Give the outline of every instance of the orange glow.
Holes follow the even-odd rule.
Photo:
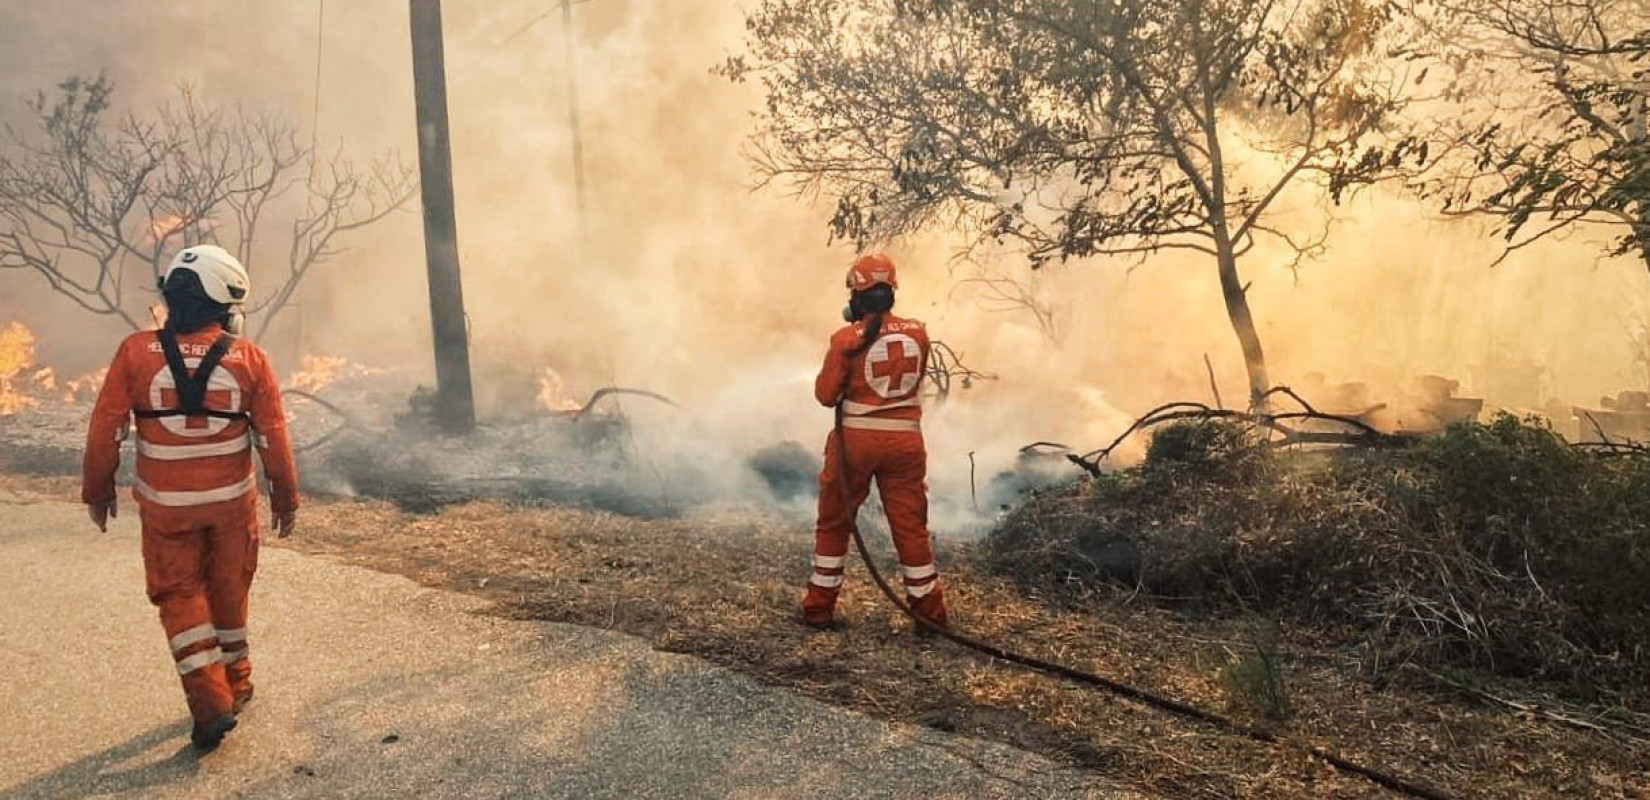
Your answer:
[[[284,385],[286,389],[313,393],[317,393],[342,381],[347,379],[380,374],[383,370],[367,367],[341,356],[307,355],[301,358],[299,368],[288,376]]]
[[[64,402],[70,404],[95,401],[108,372],[108,367],[103,367],[96,371],[71,380],[63,381],[60,386],[60,392]]]
[[[557,413],[577,412],[583,407],[567,395],[564,379],[553,369],[545,367],[540,372],[537,378],[537,405],[540,410]]]
[[[348,360],[342,357],[306,355],[302,357],[299,369],[289,376],[287,386],[292,389],[313,393],[319,392],[337,380],[341,371],[349,364]]]
[[[20,323],[14,322],[0,330],[0,415],[11,415],[38,404],[37,400],[23,391],[32,386],[39,371],[34,368],[35,338],[32,332]],[[48,369],[47,379],[52,380]]]

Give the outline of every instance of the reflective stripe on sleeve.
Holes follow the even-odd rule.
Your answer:
[[[909,420],[887,419],[849,416],[843,419],[842,424],[844,428],[862,430],[888,432],[921,432],[921,425],[919,420]]]
[[[247,629],[242,628],[238,629],[221,629],[217,630],[217,636],[221,644],[245,642],[247,639]]]
[[[212,638],[216,635],[216,631],[211,624],[204,623],[181,632],[170,639],[169,644],[172,652],[176,653],[202,641]]]
[[[816,555],[813,556],[813,566],[817,568],[828,569],[840,569],[845,567],[846,559],[845,555],[836,557]]]
[[[902,573],[907,580],[919,580],[937,575],[937,569],[934,563],[918,566],[901,566]]]
[[[137,444],[138,454],[154,460],[177,461],[236,454],[250,449],[248,439],[242,435],[231,440],[217,443],[180,445],[162,445],[149,442],[139,438]]]
[[[249,650],[244,648],[236,651],[223,651],[220,660],[224,665],[232,664],[243,660],[247,658],[249,654]]]
[[[919,599],[929,595],[938,584],[938,581],[931,581],[925,584],[914,586],[906,586],[906,592],[909,598]]]
[[[254,474],[249,474],[244,480],[232,485],[204,491],[158,491],[149,486],[140,479],[134,481],[133,485],[136,492],[142,497],[158,505],[173,507],[186,507],[204,505],[236,499],[247,494],[254,488],[255,478]]]
[[[843,585],[844,576],[840,575],[821,575],[816,573],[810,577],[810,583],[821,588],[837,588]]]
[[[177,662],[177,668],[180,675],[186,675],[220,661],[223,657],[223,653],[220,648],[214,647],[190,656]]]

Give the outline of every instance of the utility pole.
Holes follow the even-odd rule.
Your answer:
[[[459,264],[448,119],[440,0],[410,0],[411,29],[422,200],[431,314],[437,378],[436,423],[448,433],[469,433],[476,425],[468,350],[468,336]]]

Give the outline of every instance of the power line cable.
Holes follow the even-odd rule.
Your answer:
[[[318,0],[317,28],[314,77],[312,95],[312,112],[309,163],[309,170],[306,183],[313,194],[314,181],[317,162],[319,116],[321,104],[321,94],[324,47],[325,0]]]

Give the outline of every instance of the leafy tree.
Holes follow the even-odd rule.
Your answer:
[[[1650,114],[1650,0],[1431,0],[1417,3],[1415,14],[1430,25],[1433,53],[1458,73],[1455,105],[1447,116],[1445,143],[1457,157],[1440,159],[1440,168],[1417,182],[1422,192],[1442,200],[1447,213],[1460,216],[1490,216],[1498,221],[1508,255],[1553,235],[1588,227],[1608,234],[1610,255],[1637,255],[1650,269],[1650,144],[1646,124]]]
[[[941,223],[971,231],[979,240],[1021,247],[1035,265],[1094,256],[1144,257],[1167,250],[1186,250],[1210,256],[1247,366],[1253,398],[1268,388],[1267,366],[1238,264],[1264,241],[1281,243],[1297,263],[1322,251],[1328,227],[1299,229],[1282,222],[1278,202],[1294,186],[1310,188],[1315,201],[1335,200],[1425,156],[1425,145],[1387,131],[1407,103],[1405,64],[1388,59],[1388,44],[1403,35],[1405,18],[1384,0],[765,0],[748,16],[748,51],[729,59],[722,71],[735,80],[758,79],[768,95],[752,155],[765,182],[787,182],[802,194],[834,197],[833,235],[861,242],[889,238]]]
[[[177,100],[146,115],[118,114],[112,109],[113,84],[102,77],[66,79],[49,98],[43,91],[31,103],[36,131],[8,130],[0,155],[0,269],[31,270],[88,313],[118,317],[135,329],[145,327],[143,308],[151,301],[158,276],[178,249],[200,243],[218,243],[237,255],[253,274],[258,292],[247,306],[260,337],[312,269],[338,253],[343,235],[379,221],[411,200],[417,188],[415,172],[388,158],[363,169],[338,156],[324,162],[298,143],[295,128],[265,115],[203,105],[188,88],[180,90]],[[288,237],[277,242],[263,232],[279,216],[289,227]]]

